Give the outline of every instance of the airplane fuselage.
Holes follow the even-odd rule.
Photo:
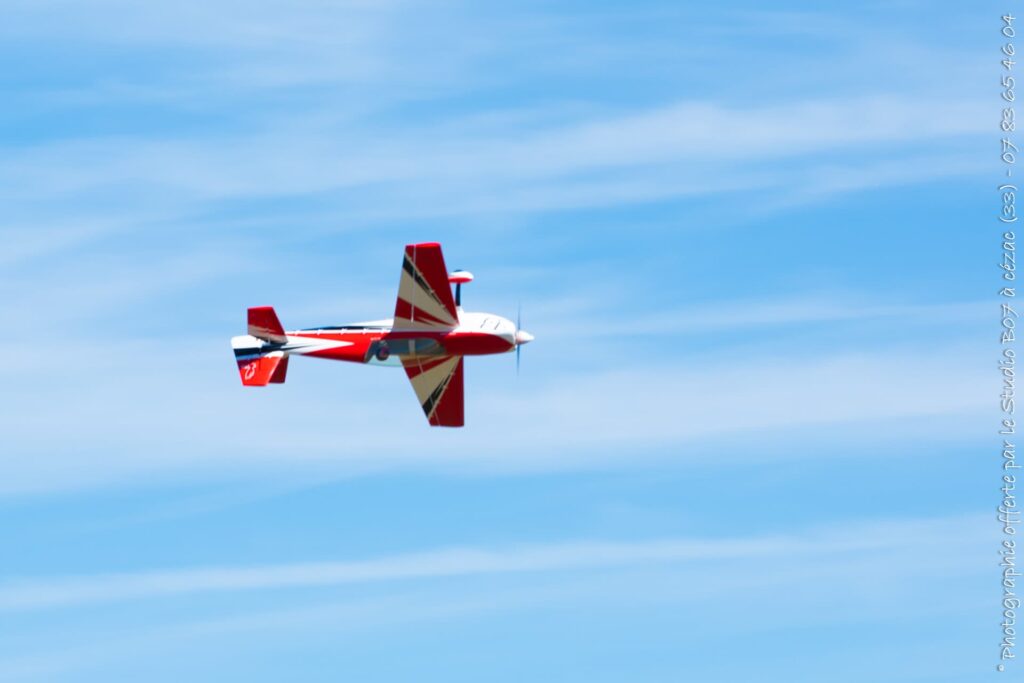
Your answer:
[[[391,319],[336,326],[327,326],[286,331],[286,342],[272,342],[249,335],[236,336],[231,339],[237,361],[242,361],[272,352],[282,352],[286,355],[301,355],[342,361],[400,366],[403,359],[417,359],[452,355],[471,356],[498,354],[514,351],[518,343],[526,343],[533,338],[523,331],[517,329],[513,322],[499,315],[459,310],[459,326],[452,330],[440,331],[430,329],[416,330],[394,330]]]

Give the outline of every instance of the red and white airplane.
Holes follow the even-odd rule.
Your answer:
[[[272,307],[248,308],[248,335],[232,337],[231,341],[243,386],[262,386],[285,381],[290,355],[301,355],[352,362],[403,366],[430,424],[434,426],[460,427],[464,425],[463,356],[505,353],[515,350],[518,356],[520,346],[534,340],[533,336],[508,319],[493,314],[464,312],[461,306],[461,286],[474,278],[468,271],[447,272],[439,243],[406,245],[394,318],[354,324],[285,331]],[[451,284],[456,285],[453,299]]]

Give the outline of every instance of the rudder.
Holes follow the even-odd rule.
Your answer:
[[[278,351],[254,357],[240,357],[236,358],[241,379],[244,386],[265,386],[270,383],[284,383],[287,370],[287,358],[283,352]]]

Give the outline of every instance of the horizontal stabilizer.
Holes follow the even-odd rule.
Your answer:
[[[285,331],[272,307],[264,306],[248,308],[248,334],[263,340],[282,344],[287,342]]]

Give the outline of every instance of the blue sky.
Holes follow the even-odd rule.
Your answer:
[[[995,675],[998,633],[995,311],[997,228],[994,222],[999,14],[948,3],[888,2],[829,9],[802,2],[705,7],[694,3],[137,2],[12,1],[0,26],[2,58],[0,311],[4,318],[0,458],[0,680],[879,681],[975,682]],[[465,430],[429,430],[400,371],[297,360],[284,386],[242,391],[228,345],[250,305],[274,305],[287,328],[388,317],[393,309],[402,244],[440,240],[450,265],[474,271],[465,306],[512,316],[521,301],[525,327],[535,334],[517,378],[511,356],[469,361]]]

